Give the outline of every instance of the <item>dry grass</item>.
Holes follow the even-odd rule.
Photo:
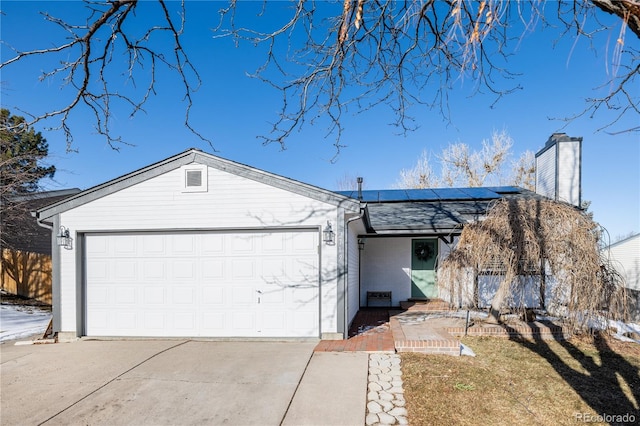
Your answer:
[[[640,420],[640,346],[632,343],[623,343],[604,337],[573,339],[569,342],[548,342],[514,341],[491,338],[467,338],[463,341],[476,352],[477,357],[455,357],[409,353],[402,355],[403,376],[410,425],[438,425],[491,424],[498,425],[531,424],[551,425],[576,424],[576,413],[589,413],[593,415],[629,413],[635,415],[636,421]]]

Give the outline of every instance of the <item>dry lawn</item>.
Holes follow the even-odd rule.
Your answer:
[[[579,424],[579,414],[598,415],[633,415],[640,424],[640,345],[633,343],[623,343],[606,337],[575,338],[568,342],[518,341],[487,337],[462,339],[464,343],[474,350],[476,358],[408,353],[402,354],[402,369],[410,425],[474,425],[485,424],[502,425],[525,424],[548,425]]]

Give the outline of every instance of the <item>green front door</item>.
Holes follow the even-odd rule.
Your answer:
[[[412,240],[412,250],[411,277],[412,281],[411,290],[411,298],[438,298],[438,292],[436,282],[436,273],[435,269],[437,256],[437,239],[420,239],[418,240]]]

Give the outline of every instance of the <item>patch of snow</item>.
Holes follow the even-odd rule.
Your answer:
[[[476,355],[471,348],[461,343],[461,348],[460,355],[463,356],[468,356],[475,357]]]
[[[640,336],[640,324],[632,323],[625,323],[621,321],[610,320],[605,318],[604,316],[597,316],[589,320],[587,324],[590,328],[600,330],[615,329],[616,333],[612,337],[625,342],[634,342],[640,344],[640,340],[634,339],[624,336],[625,333],[635,333]],[[554,320],[561,320],[557,317],[547,316],[543,316],[537,315],[538,320],[544,319],[553,321]]]
[[[630,338],[623,335],[625,333],[636,333],[636,335],[640,335],[640,324],[630,323],[626,323],[619,321],[609,320],[608,326],[617,330],[616,334],[612,336],[619,340],[626,342],[634,342],[640,344],[640,340]]]
[[[38,334],[44,334],[52,317],[52,313],[35,307],[6,304],[0,306],[0,343],[12,340],[28,337]]]

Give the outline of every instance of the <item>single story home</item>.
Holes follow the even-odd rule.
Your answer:
[[[212,155],[194,148],[80,193],[36,211],[39,223],[52,229],[54,329],[61,339],[82,336],[116,336],[286,338],[343,338],[360,307],[384,304],[395,306],[406,299],[438,297],[435,275],[437,264],[451,249],[464,224],[484,216],[490,203],[500,198],[538,196],[530,191],[513,187],[333,192]]]

